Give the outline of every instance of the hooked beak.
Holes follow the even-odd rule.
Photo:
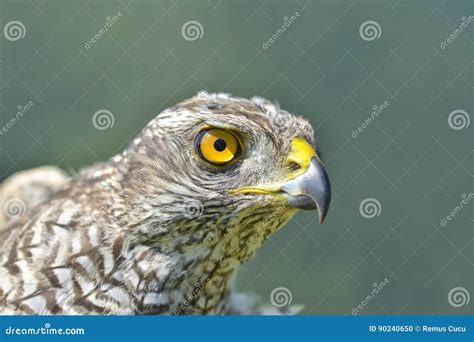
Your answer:
[[[328,176],[319,157],[311,146],[304,139],[297,137],[292,140],[292,147],[286,162],[298,165],[298,169],[290,174],[288,180],[281,184],[252,187],[245,187],[231,191],[237,193],[247,193],[275,195],[281,198],[289,205],[298,209],[309,210],[318,209],[320,219],[320,223],[323,223],[329,210],[331,195],[331,189]]]
[[[283,195],[287,200],[289,205],[299,209],[308,210],[318,209],[320,219],[320,223],[323,223],[328,212],[331,198],[331,192],[329,179],[327,174],[321,163],[317,157],[313,157],[306,172],[287,182],[282,185],[281,188]]]

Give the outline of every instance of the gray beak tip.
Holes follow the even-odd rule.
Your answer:
[[[329,208],[326,208],[324,211],[318,210],[319,212],[319,223],[322,224],[324,223],[327,216],[327,213]]]
[[[329,206],[331,197],[330,186],[328,182],[327,188],[328,190],[323,195],[313,199],[316,203],[317,208],[319,213],[319,220],[320,224],[323,224],[327,216],[329,210]]]
[[[313,157],[310,166],[306,172],[300,176],[290,181],[282,188],[290,197],[288,201],[289,204],[297,208],[307,210],[318,209],[321,224],[324,222],[328,212],[331,198],[331,188],[328,176],[324,168],[321,163],[317,158]]]

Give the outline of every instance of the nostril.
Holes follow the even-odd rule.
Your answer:
[[[289,170],[293,172],[293,171],[297,171],[297,170],[301,169],[301,167],[298,163],[292,162],[290,162],[289,164],[288,162],[288,166]]]

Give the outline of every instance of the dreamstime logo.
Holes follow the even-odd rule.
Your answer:
[[[357,127],[357,129],[352,131],[352,138],[355,139],[359,136],[358,135],[362,133],[376,118],[390,105],[389,101],[385,100],[381,105],[374,105],[372,109],[373,109],[371,114],[361,125]]]
[[[288,209],[286,208],[282,206],[283,207],[279,207],[275,210],[264,220],[262,225],[265,227],[267,227],[275,222],[276,219],[282,216],[282,214]]]
[[[388,278],[383,279],[380,283],[376,282],[373,283],[373,287],[370,293],[362,300],[360,304],[356,307],[352,309],[352,315],[356,315],[367,306],[384,287],[390,282]]]
[[[276,110],[275,112],[271,111],[272,113],[273,119],[275,123],[279,126],[284,127],[289,127],[290,121],[291,116],[289,112],[276,108]]]
[[[51,335],[85,335],[86,332],[84,328],[58,328],[52,327],[51,323],[46,323],[42,326],[37,328],[33,327],[24,328],[26,327],[19,328],[10,326],[5,329],[5,334],[8,335],[14,336]]]
[[[366,218],[370,219],[380,215],[381,213],[381,205],[380,203],[377,199],[373,198],[367,198],[360,202],[359,210],[360,214],[365,218]]]
[[[359,30],[359,34],[362,39],[366,41],[372,41],[379,38],[381,35],[381,30],[382,32],[380,25],[375,21],[365,21],[360,25]]]
[[[30,100],[31,101],[29,101],[23,105],[19,105],[17,106],[17,110],[14,116],[2,127],[0,127],[0,135],[6,134],[8,130],[12,128],[19,120],[24,115],[34,106],[34,102]]]
[[[278,39],[300,16],[300,13],[297,11],[292,15],[290,17],[286,16],[283,19],[284,21],[280,28],[277,29],[272,35],[269,39],[262,44],[262,49],[266,49]]]
[[[470,301],[470,294],[468,290],[466,288],[462,287],[455,287],[450,290],[448,294],[448,301],[451,306],[457,308],[468,305]]]
[[[109,128],[113,127],[115,121],[113,113],[108,110],[102,109],[94,113],[92,118],[92,122],[94,127],[99,130],[105,130]]]
[[[26,34],[26,29],[23,23],[19,21],[9,21],[4,27],[4,35],[7,40],[12,41],[16,41],[24,38]]]
[[[470,117],[469,115],[466,111],[459,109],[455,110],[453,110],[448,116],[448,123],[451,129],[456,130],[460,130],[466,128],[470,125]]]
[[[206,289],[208,285],[209,279],[207,279],[201,283],[198,284],[193,290],[191,294],[187,297],[183,303],[179,304],[172,314],[174,315],[178,315],[182,314],[184,310],[197,300],[200,296]]]
[[[185,217],[190,218],[195,218],[201,215],[203,215],[202,214],[204,210],[202,202],[198,200],[190,199],[191,200],[187,200],[183,203],[184,209],[184,213]]]
[[[99,31],[90,39],[85,43],[84,44],[84,48],[87,50],[91,48],[96,42],[104,36],[109,29],[111,29],[114,24],[122,17],[122,14],[119,10],[115,15],[105,17],[106,21],[105,23]]]
[[[474,198],[474,193],[470,193],[468,194],[463,194],[461,195],[462,199],[458,205],[451,210],[451,212],[440,220],[440,225],[441,227],[445,227],[448,223],[448,221],[451,221],[459,212],[463,210],[468,203]]]
[[[292,303],[292,299],[293,299],[292,293],[288,288],[284,287],[278,287],[273,289],[270,295],[270,301],[272,305],[278,308],[288,306]]]
[[[21,200],[17,198],[11,198],[4,203],[3,210],[5,214],[8,218],[13,219],[20,217],[24,215],[26,211],[26,207],[25,203]]]
[[[474,22],[474,16],[471,16],[467,17],[463,16],[461,19],[462,21],[460,25],[443,41],[439,44],[441,49],[446,49],[446,47],[456,39],[473,20]]]
[[[181,33],[184,39],[188,41],[195,41],[202,38],[204,33],[204,29],[201,23],[197,21],[193,20],[192,21],[188,21],[182,25]]]

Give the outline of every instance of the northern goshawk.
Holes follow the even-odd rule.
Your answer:
[[[239,314],[254,313],[232,288],[233,278],[240,264],[249,259],[268,237],[280,228],[300,209],[318,209],[321,223],[325,217],[330,203],[330,187],[328,177],[315,147],[312,128],[307,121],[280,109],[276,104],[257,96],[249,100],[228,95],[203,93],[165,110],[150,122],[123,152],[106,161],[87,168],[70,178],[52,167],[22,172],[6,181],[0,191],[0,203],[7,215],[0,219],[0,314],[137,314]],[[20,202],[24,205],[22,215],[8,215],[8,205]]]

